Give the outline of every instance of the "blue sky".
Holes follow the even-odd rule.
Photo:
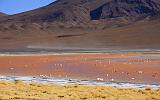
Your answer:
[[[10,15],[23,12],[38,8],[49,4],[50,3],[56,1],[54,0],[0,0],[0,12],[6,13]]]

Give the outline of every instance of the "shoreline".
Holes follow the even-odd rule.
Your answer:
[[[41,52],[43,53],[28,52],[26,53],[22,52],[12,53],[14,52],[6,53],[0,53],[0,57],[7,56],[9,57],[12,56],[10,57],[15,56],[47,56],[62,55],[60,56],[65,55],[86,55],[84,54],[91,55],[96,54],[96,55],[100,54],[98,55],[105,54],[122,54],[135,55],[139,55],[137,54],[144,55],[142,54],[149,55],[151,54],[156,55],[160,55],[160,51],[154,52],[150,51],[146,52],[145,51],[139,52],[140,51],[134,52],[130,51],[132,52],[103,52],[99,51],[101,52],[72,52],[74,53],[68,52],[58,52],[60,53],[56,52],[51,52],[45,53]]]
[[[121,88],[127,88],[144,89],[148,87],[152,88],[153,89],[158,89],[160,88],[160,84],[155,84],[139,83],[135,83],[123,82],[107,81],[91,80],[87,80],[71,79],[64,78],[54,77],[50,77],[34,76],[13,76],[9,75],[3,76],[5,75],[0,75],[0,81],[6,81],[11,82],[20,81],[26,83],[32,83],[43,84],[47,84],[64,85],[76,85],[76,84],[84,86],[102,86],[106,87]]]
[[[160,62],[160,55],[156,53],[148,53],[137,52],[139,53],[132,52],[122,53],[71,53],[33,54],[0,54],[0,100],[16,100],[20,99],[25,100],[84,100],[148,100],[159,100],[160,98]]]
[[[16,55],[27,54],[36,54],[34,55],[39,54],[79,54],[83,53],[81,54],[86,53],[153,53],[160,54],[160,49],[115,49],[99,48],[90,48],[86,49],[86,48],[81,49],[81,48],[65,49],[49,49],[31,48],[30,49],[26,48],[27,49],[0,49],[0,54],[9,54],[7,55],[11,54],[15,55],[18,54]]]

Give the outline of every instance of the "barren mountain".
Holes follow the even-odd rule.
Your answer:
[[[4,21],[11,22],[39,22],[37,23],[44,22],[63,22],[61,23],[68,22],[68,23],[75,22],[76,24],[81,23],[87,23],[93,20],[107,19],[106,20],[113,18],[116,19],[125,18],[129,20],[127,21],[134,20],[143,19],[149,16],[153,16],[157,14],[160,10],[160,1],[158,0],[75,0],[59,0],[47,6],[31,11],[15,15],[11,16],[10,16],[7,18],[2,19],[1,23],[2,22]]]
[[[159,49],[160,47],[159,43],[160,33],[160,0],[59,0],[44,7],[30,11],[5,17],[0,18],[0,44],[1,48],[47,48],[107,48],[111,48],[115,49],[119,48],[136,49]]]
[[[7,14],[0,12],[0,17],[8,16],[7,15]]]

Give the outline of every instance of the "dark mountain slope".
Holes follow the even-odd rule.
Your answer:
[[[160,10],[160,2],[151,0],[113,0],[109,2],[107,2],[107,3],[92,11],[91,12],[91,18],[96,20],[109,18],[126,17],[131,17],[133,18],[140,17],[153,16],[157,14]]]
[[[30,11],[14,15],[3,17],[0,18],[0,45],[1,49],[4,48],[50,48],[108,48],[112,48],[117,49],[115,48],[144,49],[149,49],[153,48],[156,49],[160,49],[159,41],[160,35],[160,0],[59,0],[44,7]]]
[[[127,17],[135,19],[139,17],[142,17],[142,19],[148,16],[152,16],[157,14],[158,11],[160,11],[160,1],[158,0],[60,0],[58,1],[50,4],[50,5],[31,11],[15,15],[11,16],[8,17],[0,20],[0,22],[6,21],[9,22],[15,22],[13,21],[20,22],[45,22],[73,22],[80,23],[78,22],[85,23],[94,20],[106,19],[110,18]]]

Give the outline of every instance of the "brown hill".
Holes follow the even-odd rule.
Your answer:
[[[153,16],[157,14],[160,10],[160,1],[158,0],[75,0],[59,0],[47,6],[31,11],[15,15],[11,16],[8,17],[0,20],[0,22],[5,22],[3,21],[12,22],[23,22],[21,23],[28,22],[34,22],[38,23],[42,22],[53,22],[70,23],[74,23],[78,24],[79,23],[86,23],[90,22],[90,23],[94,20],[98,20],[103,19],[107,20],[112,18],[113,19],[115,20],[126,19],[129,21],[134,20],[143,19],[149,16]]]
[[[1,48],[53,48],[51,49],[60,48],[111,48],[115,49],[119,48],[121,49],[125,48],[132,49],[159,49],[160,47],[159,42],[160,44],[159,36],[160,38],[160,19],[159,15],[160,9],[160,0],[59,0],[46,6],[41,8],[26,12],[22,13],[1,18],[0,21],[0,44]]]
[[[0,17],[7,16],[7,14],[0,12]]]

